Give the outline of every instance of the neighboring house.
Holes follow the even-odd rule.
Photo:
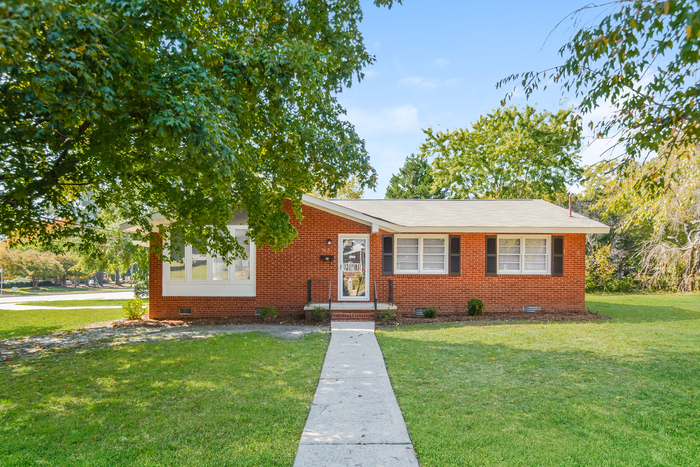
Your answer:
[[[192,246],[178,245],[180,261],[173,263],[161,262],[152,252],[150,260],[150,317],[158,319],[197,317],[253,316],[256,310],[272,305],[282,314],[300,314],[314,306],[331,304],[332,311],[346,318],[373,317],[376,297],[377,310],[394,309],[399,313],[412,313],[417,309],[434,306],[442,313],[463,312],[470,297],[483,299],[487,312],[522,311],[524,306],[538,306],[547,311],[585,311],[585,234],[609,232],[608,226],[540,200],[323,200],[304,195],[301,223],[292,214],[291,221],[298,231],[298,238],[287,248],[279,252],[247,242],[247,213],[241,212],[231,223],[230,230],[246,247],[247,258],[237,258],[229,266],[221,259],[198,253]]]

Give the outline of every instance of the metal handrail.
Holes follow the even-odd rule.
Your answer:
[[[331,310],[332,298],[332,280],[328,279],[308,279],[307,284],[307,305],[312,303],[312,282],[328,282],[328,313],[330,314]]]
[[[386,281],[388,285],[388,302],[393,305],[393,279],[383,279],[379,280],[375,279],[374,281],[373,300],[374,304],[375,320],[377,319],[377,311],[378,313],[377,307],[378,303],[377,292],[377,281],[383,282]]]

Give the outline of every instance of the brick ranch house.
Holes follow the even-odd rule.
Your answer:
[[[330,306],[335,318],[373,318],[375,311],[389,309],[408,314],[425,307],[439,307],[440,313],[463,312],[470,298],[484,299],[486,312],[522,311],[524,306],[539,306],[544,311],[585,311],[585,234],[609,232],[605,225],[541,200],[324,200],[304,195],[301,223],[292,214],[291,221],[298,231],[298,239],[280,253],[247,241],[247,214],[243,211],[230,222],[229,229],[246,247],[247,258],[237,258],[230,265],[218,258],[200,254],[189,245],[178,245],[180,262],[161,262],[152,251],[150,258],[150,318],[157,319],[251,316],[264,307],[274,306],[280,314],[299,314],[316,306]]]

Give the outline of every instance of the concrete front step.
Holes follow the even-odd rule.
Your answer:
[[[370,322],[374,322],[375,318],[374,311],[356,310],[348,310],[336,311],[331,308],[331,321],[353,321]]]

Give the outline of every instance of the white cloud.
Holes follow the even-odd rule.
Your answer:
[[[412,76],[410,77],[404,78],[399,81],[399,85],[402,86],[412,87],[421,90],[432,90],[441,87],[453,87],[457,85],[459,81],[457,78],[444,79],[434,78],[430,78],[422,76]]]
[[[446,59],[442,58],[438,58],[433,61],[433,67],[440,69],[445,69],[450,62]]]
[[[418,117],[418,109],[410,103],[390,108],[383,108],[376,110],[372,110],[361,108],[347,108],[347,120],[354,124],[360,137],[365,137],[374,135],[399,134],[410,132],[420,132],[422,125]]]
[[[415,76],[413,77],[404,78],[399,81],[400,85],[413,87],[421,89],[433,89],[437,87],[441,80],[436,79],[432,79],[420,76]]]
[[[444,81],[444,85],[448,87],[452,87],[456,86],[459,82],[459,79],[455,78],[451,78]]]

